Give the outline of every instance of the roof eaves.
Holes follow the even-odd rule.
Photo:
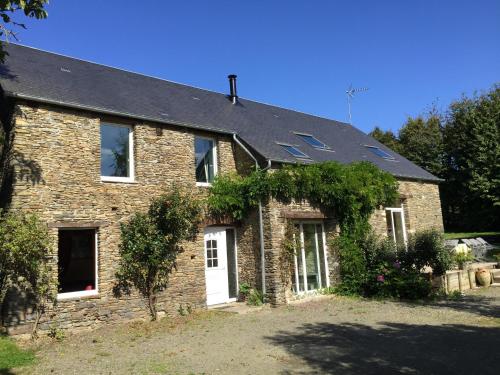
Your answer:
[[[28,95],[21,93],[17,93],[8,91],[4,91],[5,96],[21,99],[56,105],[75,109],[88,110],[86,111],[96,112],[104,114],[124,117],[132,119],[147,121],[190,128],[200,130],[204,130],[218,133],[232,135],[237,133],[235,132],[220,128],[214,127],[210,125],[203,125],[171,120],[167,120],[160,118],[138,115],[131,113],[122,112],[99,107],[86,105],[70,102],[66,102]]]

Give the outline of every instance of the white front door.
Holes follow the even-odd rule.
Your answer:
[[[204,241],[205,251],[205,271],[206,279],[207,305],[211,305],[229,302],[228,272],[227,261],[226,234],[226,228],[219,228],[211,227],[205,229]]]

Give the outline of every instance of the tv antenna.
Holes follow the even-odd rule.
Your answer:
[[[354,96],[356,94],[360,92],[363,92],[368,90],[368,88],[353,88],[351,83],[348,90],[346,90],[348,105],[349,123],[352,124],[351,104],[351,100]]]

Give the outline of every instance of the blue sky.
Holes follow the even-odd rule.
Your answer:
[[[500,82],[500,1],[496,0],[346,1],[311,0],[195,1],[103,1],[50,0],[48,20],[26,22],[29,30],[20,30],[18,36],[22,44],[220,92],[228,92],[227,74],[238,74],[238,94],[243,97],[343,121],[347,121],[347,104],[345,91],[351,83],[356,87],[368,87],[369,91],[360,94],[353,100],[353,124],[367,132],[377,125],[385,129],[397,130],[409,115],[413,116],[428,110],[434,102],[442,109],[462,95],[488,89],[496,82]]]

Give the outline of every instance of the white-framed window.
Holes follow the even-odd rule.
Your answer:
[[[407,236],[405,219],[403,206],[399,207],[393,208],[386,208],[387,229],[389,238],[392,238],[396,245],[406,246],[407,242]]]
[[[205,243],[206,250],[206,254],[207,268],[218,268],[219,266],[219,256],[218,251],[217,240],[211,239],[213,240],[206,240],[206,245]]]
[[[133,137],[133,127],[129,125],[106,123],[102,122],[100,127],[101,145],[101,158],[100,162],[101,170],[101,181],[120,182],[134,182],[134,160]]]
[[[96,229],[89,229],[60,229],[58,236],[58,292],[57,299],[61,300],[64,299],[98,295],[98,246],[97,233]]]
[[[215,176],[217,173],[217,156],[216,143],[214,139],[203,137],[195,137],[195,164],[196,182],[198,186],[209,186],[214,180]]]
[[[323,222],[302,222],[295,224],[296,234],[299,238],[294,241],[300,247],[295,250],[294,258],[293,287],[295,293],[300,294],[331,286],[330,285],[327,255],[326,237]]]

